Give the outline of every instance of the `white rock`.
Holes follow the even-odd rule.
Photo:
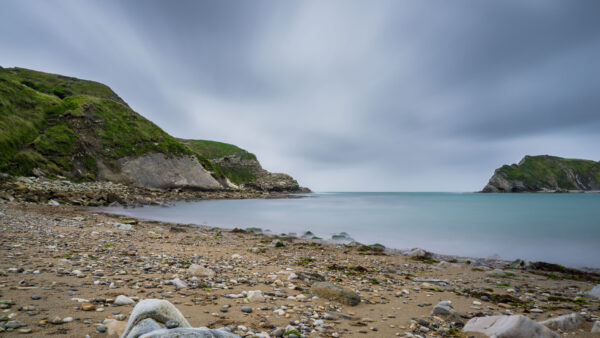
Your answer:
[[[215,276],[215,271],[209,268],[207,268],[197,264],[191,264],[187,271],[188,274],[193,276],[200,277],[206,277],[211,278]]]
[[[247,293],[247,297],[250,302],[264,302],[265,300],[262,291],[258,290],[253,290],[255,291],[248,291]]]
[[[600,333],[600,321],[596,321],[591,330],[592,333]]]
[[[289,280],[296,279],[298,277],[297,274],[296,274],[292,272],[292,274],[291,272],[287,279]]]
[[[596,298],[600,298],[600,284],[598,284],[588,292],[587,291],[586,296],[588,296]]]
[[[115,298],[114,305],[121,306],[126,305],[130,305],[135,303],[136,302],[132,299],[124,295],[119,295],[116,299]]]
[[[176,278],[170,281],[172,285],[173,285],[178,289],[186,288],[187,286],[187,284],[185,282],[178,278]]]
[[[242,257],[242,256],[238,254],[234,254],[230,257],[233,259],[241,259]]]
[[[544,338],[560,338],[560,336],[549,329],[545,326],[533,321],[522,315],[512,315],[510,316],[498,316],[478,317],[470,319],[464,327],[462,332],[479,332],[491,337],[504,338],[531,337]]]
[[[66,317],[62,320],[64,324],[65,323],[71,322],[73,321],[73,317]]]
[[[579,327],[583,324],[583,320],[582,316],[576,313],[572,313],[553,318],[548,319],[539,323],[544,325],[551,329],[555,330],[559,329],[565,331],[575,329]]]

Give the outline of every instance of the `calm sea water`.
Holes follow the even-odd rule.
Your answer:
[[[368,244],[377,243],[397,249],[418,247],[438,253],[477,257],[487,257],[495,255],[505,259],[516,259],[539,260],[574,266],[584,266],[600,268],[600,194],[486,194],[464,193],[314,193],[298,199],[222,200],[191,202],[179,202],[170,207],[151,206],[136,208],[105,208],[108,212],[155,220],[232,228],[257,227],[277,233],[302,233],[309,230],[318,236],[328,239],[334,234],[344,231],[357,241]]]

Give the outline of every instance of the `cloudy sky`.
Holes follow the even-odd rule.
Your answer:
[[[471,191],[483,188],[496,166],[517,162],[526,154],[549,154],[600,160],[600,1],[509,0],[487,1],[275,1],[62,1],[0,0],[0,66],[17,66],[99,81],[110,86],[137,111],[176,137],[210,139],[232,143],[257,154],[265,169],[290,173],[302,184],[319,191]]]

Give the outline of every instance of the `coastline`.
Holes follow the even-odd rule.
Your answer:
[[[122,294],[135,299],[166,298],[176,305],[193,326],[230,327],[245,336],[268,334],[291,325],[305,336],[374,336],[459,334],[460,328],[469,318],[488,314],[523,314],[538,321],[569,313],[583,313],[586,320],[577,329],[568,330],[571,337],[587,337],[593,323],[600,315],[600,300],[584,296],[599,281],[566,279],[574,276],[559,272],[504,268],[502,262],[471,261],[444,257],[418,250],[409,255],[376,247],[327,244],[296,238],[263,235],[238,229],[228,230],[210,227],[190,227],[178,224],[146,221],[94,212],[80,206],[48,205],[9,202],[0,204],[2,224],[2,245],[7,257],[1,261],[2,299],[14,302],[8,312],[36,336],[63,332],[69,335],[102,337],[124,325],[132,306],[113,307],[114,298]],[[361,304],[350,306],[321,297],[313,299],[310,276],[348,288],[360,296]],[[448,300],[460,316],[452,318],[431,314],[438,302]],[[234,296],[250,290],[262,290],[265,302],[249,301]],[[205,276],[190,276],[189,264],[198,264],[212,271]],[[87,300],[96,310],[84,311],[75,298]],[[177,278],[186,284],[185,288],[177,289],[170,281]],[[244,304],[255,310],[249,314],[239,311]],[[57,324],[49,323],[58,316],[64,320]],[[31,296],[40,296],[42,301],[34,300]]]

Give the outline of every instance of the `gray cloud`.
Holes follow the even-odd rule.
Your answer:
[[[455,1],[451,2],[395,1],[311,1],[297,2],[263,1],[234,2],[220,1],[0,1],[0,42],[3,47],[0,66],[19,66],[96,80],[108,84],[136,110],[177,137],[214,139],[237,144],[257,154],[267,169],[288,172],[315,190],[477,190],[483,186],[496,166],[517,161],[525,154],[549,153],[563,156],[599,159],[598,145],[600,70],[600,21],[596,19],[600,4],[596,1]]]

